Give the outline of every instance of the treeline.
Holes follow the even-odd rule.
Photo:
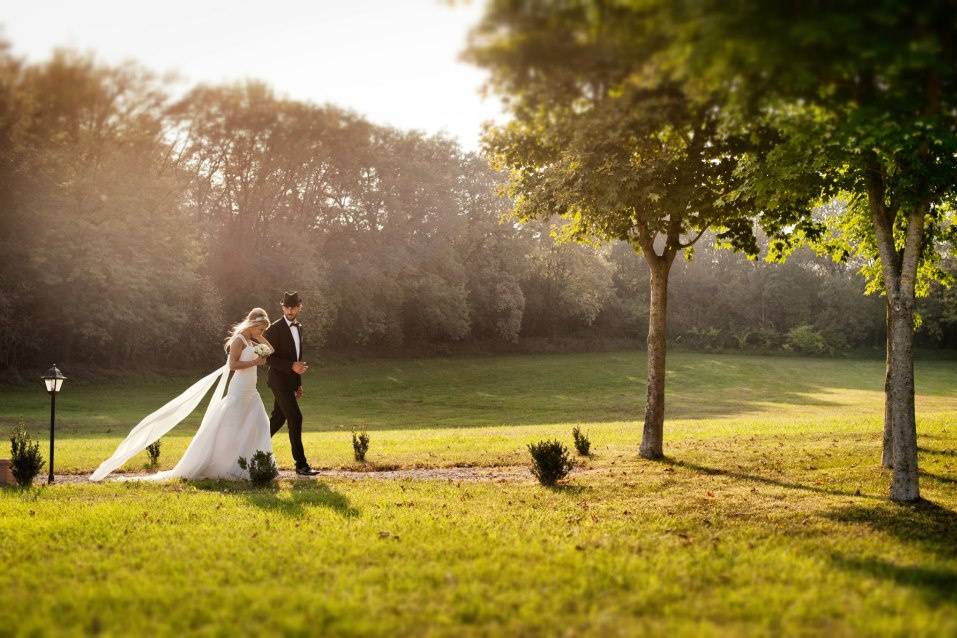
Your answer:
[[[225,328],[257,304],[276,314],[282,289],[297,289],[306,298],[306,338],[326,348],[375,352],[467,342],[520,343],[522,339],[578,337],[643,340],[647,330],[647,269],[642,259],[626,244],[598,248],[554,242],[550,226],[502,221],[512,205],[497,195],[499,179],[481,156],[465,152],[449,139],[377,126],[346,110],[282,99],[260,83],[197,87],[178,99],[163,79],[135,66],[105,67],[86,57],[64,52],[41,64],[28,64],[0,51],[0,269],[0,366],[7,372],[56,362],[123,368],[204,364],[220,355]],[[736,254],[701,246],[692,260],[676,264],[672,278],[671,341],[693,348],[836,352],[884,345],[882,302],[866,296],[853,267],[805,253],[780,266],[748,261]],[[937,294],[925,308],[921,339],[927,345],[956,345],[957,299]]]

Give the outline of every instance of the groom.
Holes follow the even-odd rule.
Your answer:
[[[310,467],[306,459],[302,442],[302,424],[303,418],[298,403],[303,393],[301,377],[309,367],[302,359],[303,346],[302,327],[297,319],[302,309],[302,301],[297,292],[286,292],[281,303],[283,313],[283,317],[272,323],[265,333],[266,338],[275,350],[267,359],[269,365],[268,384],[272,391],[275,399],[270,422],[271,437],[287,422],[292,453],[296,466],[296,473],[300,475],[313,475],[318,473]]]

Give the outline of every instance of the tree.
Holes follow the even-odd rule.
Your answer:
[[[189,325],[206,325],[218,312],[204,300],[207,287],[198,256],[196,235],[183,210],[177,172],[162,126],[167,97],[162,82],[150,73],[132,65],[105,68],[89,57],[59,51],[47,63],[7,68],[3,89],[9,168],[4,217],[12,222],[0,232],[3,252],[16,260],[9,267],[17,282],[5,296],[10,314],[21,324],[12,337],[22,339],[12,350],[21,358],[35,356],[39,348],[58,359],[87,358],[101,365],[127,365],[145,355],[180,362],[192,336],[182,332]],[[37,313],[34,309],[56,307],[56,313]],[[196,352],[209,352],[200,345]]]
[[[467,222],[462,251],[468,278],[469,313],[472,323],[472,334],[480,338],[489,337],[511,343],[518,342],[525,313],[526,299],[521,283],[523,273],[527,270],[525,237],[523,231],[514,224],[499,223],[507,213],[508,202],[496,194],[499,184],[498,176],[483,158],[472,154],[464,159],[459,206]]]
[[[325,136],[340,123],[336,112],[276,98],[267,86],[254,82],[237,85],[196,87],[168,111],[171,130],[177,134],[177,161],[186,177],[183,189],[188,209],[205,237],[205,261],[225,302],[227,317],[241,317],[253,306],[264,305],[271,312],[277,312],[281,291],[295,286],[310,306],[310,338],[321,340],[331,313],[325,292],[327,286],[326,265],[314,238],[316,218],[327,204],[329,188],[324,177],[331,164]]]
[[[957,196],[957,35],[953,1],[939,0],[917,4],[892,2],[788,3],[772,2],[730,3],[705,0],[676,8],[683,25],[673,46],[685,62],[685,82],[709,90],[722,90],[737,127],[753,131],[756,124],[766,128],[761,149],[742,162],[742,185],[733,196],[760,209],[764,226],[778,241],[782,253],[802,240],[819,241],[845,255],[858,254],[880,267],[869,270],[873,285],[886,293],[887,345],[885,444],[885,462],[894,465],[889,497],[899,502],[919,499],[914,389],[913,347],[915,300],[922,285],[936,276],[941,244],[953,230],[952,218]],[[814,222],[812,210],[839,197],[847,204],[836,224],[839,234],[828,234],[827,224]]]
[[[560,237],[581,242],[627,240],[648,264],[650,285],[647,400],[640,453],[647,458],[663,457],[668,285],[669,272],[678,253],[688,251],[707,229],[715,229],[719,239],[754,254],[757,250],[750,223],[721,198],[732,189],[739,143],[719,129],[720,106],[705,94],[689,95],[659,63],[667,42],[663,6],[652,2],[646,8],[584,0],[568,2],[502,0],[490,2],[466,52],[467,58],[491,71],[491,87],[502,95],[513,120],[489,130],[483,141],[495,164],[509,173],[508,194],[515,198],[514,214],[523,222],[561,217],[565,222]]]
[[[531,243],[524,246],[528,268],[521,282],[526,296],[526,310],[523,320],[524,334],[554,337],[577,328],[592,326],[608,303],[613,293],[613,267],[601,250],[592,246],[562,242],[557,244],[550,233],[558,225],[533,223],[526,226],[531,235]]]

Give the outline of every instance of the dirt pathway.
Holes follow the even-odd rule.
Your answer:
[[[323,469],[313,477],[297,476],[293,470],[281,470],[279,478],[287,480],[305,480],[330,478],[360,480],[433,480],[499,482],[521,482],[534,480],[527,466],[504,466],[484,467],[452,466],[454,467],[365,470]],[[76,484],[89,482],[89,474],[64,474],[55,476],[55,484]],[[121,473],[117,472],[108,477],[107,481],[138,476],[146,476],[148,473]],[[36,483],[45,483],[45,479],[40,480]]]

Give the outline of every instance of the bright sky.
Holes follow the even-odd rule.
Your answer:
[[[158,72],[177,71],[187,83],[232,81],[247,78],[263,79],[281,95],[319,103],[328,102],[354,110],[374,122],[434,133],[444,131],[470,150],[476,150],[482,121],[500,118],[498,100],[478,96],[485,73],[457,60],[469,28],[477,22],[482,10],[481,0],[452,5],[436,0],[168,0],[148,3],[131,0],[8,0],[0,6],[0,29],[15,53],[35,62],[47,58],[55,47],[65,47],[94,52],[103,62],[116,63],[133,59]]]

